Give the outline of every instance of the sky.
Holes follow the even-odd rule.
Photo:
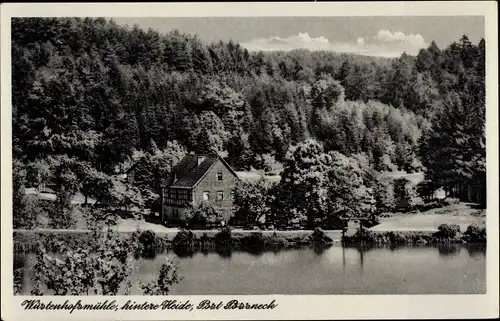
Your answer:
[[[413,55],[417,54],[419,49],[428,47],[431,41],[435,41],[440,48],[444,48],[454,41],[458,41],[462,35],[466,34],[473,43],[477,43],[484,35],[484,18],[480,16],[412,16],[399,17],[393,16],[374,16],[370,17],[232,17],[228,18],[214,17],[186,18],[126,18],[112,17],[118,24],[132,26],[136,24],[145,29],[151,28],[164,34],[177,28],[182,33],[196,34],[200,39],[209,42],[222,40],[226,41],[233,40],[238,42],[250,51],[256,51],[289,50],[303,48],[311,50],[329,50],[339,52],[388,57],[397,57],[403,52]]]

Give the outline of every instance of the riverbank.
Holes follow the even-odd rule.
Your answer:
[[[194,248],[206,248],[225,247],[233,249],[250,250],[257,250],[261,251],[288,248],[294,248],[312,245],[326,245],[341,241],[341,231],[323,231],[319,229],[315,231],[308,230],[292,231],[251,231],[222,229],[221,231],[217,230],[202,231],[180,230],[161,233],[150,231],[119,232],[115,231],[120,239],[138,239],[143,252],[161,251],[173,248],[181,249]],[[14,251],[18,253],[25,252],[33,252],[39,243],[44,246],[47,250],[56,252],[60,250],[62,245],[73,248],[90,246],[94,240],[91,230],[59,230],[39,229],[37,230],[14,230],[13,235]]]
[[[182,230],[163,233],[154,232],[150,230],[129,232],[120,232],[114,231],[120,239],[138,240],[141,253],[147,254],[168,249],[176,249],[181,251],[190,251],[198,249],[208,249],[223,248],[254,252],[313,246],[327,246],[336,242],[341,242],[347,245],[380,244],[400,245],[405,244],[446,244],[469,243],[486,243],[486,228],[476,225],[470,225],[464,230],[454,224],[442,224],[436,228],[436,231],[374,231],[368,229],[349,231],[342,237],[341,231],[306,230],[294,231],[249,231],[225,229],[221,230],[199,231]],[[36,249],[38,243],[42,244],[47,250],[57,252],[64,245],[70,248],[74,248],[90,246],[94,241],[93,234],[87,230],[15,230],[13,234],[14,248],[15,253],[32,252]]]
[[[468,226],[464,231],[459,225],[453,224],[442,224],[437,227],[436,231],[376,231],[364,229],[365,230],[358,230],[354,233],[349,235],[345,235],[341,241],[345,244],[383,244],[397,245],[432,244],[448,244],[471,243],[486,243],[486,228],[473,224]]]

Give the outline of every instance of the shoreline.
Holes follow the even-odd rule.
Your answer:
[[[463,243],[474,244],[486,244],[486,235],[484,230],[475,227],[470,231],[457,232],[452,235],[442,234],[439,230],[374,231],[365,229],[361,232],[349,230],[342,238],[342,230],[313,230],[269,231],[243,230],[233,230],[225,236],[218,230],[182,230],[163,232],[154,232],[149,230],[132,232],[124,231],[112,231],[118,234],[120,238],[126,238],[139,237],[141,252],[153,252],[168,249],[179,249],[183,250],[225,248],[248,251],[272,251],[308,247],[326,247],[336,243],[349,246],[378,245],[406,245],[459,244]],[[89,245],[93,240],[90,230],[63,230],[45,229],[23,230],[13,230],[14,252],[32,252],[40,241],[49,251],[58,251],[62,243],[71,248],[76,248]]]

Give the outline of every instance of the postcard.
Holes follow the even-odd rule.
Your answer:
[[[2,320],[112,320],[269,319],[481,318],[498,316],[498,44],[496,2],[404,2],[196,3],[3,4],[1,8],[2,190]]]

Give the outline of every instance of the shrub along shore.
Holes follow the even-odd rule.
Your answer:
[[[486,243],[486,228],[475,225],[470,225],[462,234],[459,226],[454,224],[443,224],[438,227],[438,232],[408,231],[398,231],[376,232],[364,229],[358,230],[352,235],[343,237],[342,242],[345,244],[389,244],[393,245],[412,244],[445,244],[468,243]]]
[[[281,231],[276,231],[272,233],[264,233],[260,231],[255,231],[247,233],[235,232],[228,228],[224,228],[219,231],[198,233],[197,231],[181,230],[171,239],[165,235],[157,234],[151,231],[123,232],[117,233],[122,239],[138,239],[140,246],[140,254],[149,254],[170,249],[182,251],[197,249],[207,250],[224,248],[234,250],[239,250],[251,252],[272,251],[283,249],[298,248],[310,246],[327,246],[333,243],[332,238],[328,237],[323,230],[317,228],[311,234],[299,233],[289,233]],[[365,229],[359,230],[352,235],[345,235],[342,239],[342,243],[349,245],[364,244],[389,244],[393,245],[416,244],[486,243],[486,229],[472,224],[462,234],[458,225],[443,224],[438,227],[438,232],[403,231],[376,232]],[[54,252],[60,251],[63,245],[74,248],[90,246],[94,240],[92,233],[87,231],[55,232],[24,230],[26,231],[13,231],[14,249],[15,253],[34,252],[39,242],[49,251]]]
[[[271,233],[264,233],[260,231],[255,231],[247,233],[233,232],[228,228],[224,228],[218,231],[200,233],[196,231],[186,230],[180,230],[172,240],[167,236],[149,230],[133,232],[110,232],[118,234],[120,238],[129,239],[138,239],[140,246],[140,251],[144,254],[152,252],[159,252],[169,249],[209,249],[224,248],[247,251],[259,251],[276,250],[288,248],[296,248],[313,245],[318,246],[331,245],[334,241],[319,228],[310,233],[290,233],[286,231],[278,231]],[[22,231],[14,231],[13,235],[14,245],[14,251],[18,253],[27,252],[34,252],[40,242],[49,252],[57,252],[61,250],[62,245],[73,248],[90,246],[94,240],[92,233],[87,231],[70,231],[66,232],[60,231],[56,232],[48,231],[26,230]]]

